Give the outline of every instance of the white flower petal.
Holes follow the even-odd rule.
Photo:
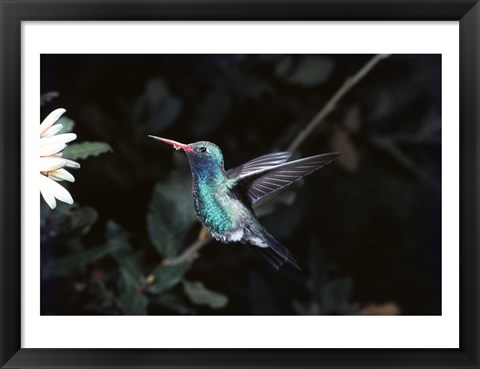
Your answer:
[[[46,145],[44,145],[40,146],[40,156],[48,156],[53,155],[61,151],[65,148],[67,147],[67,145],[63,143],[59,142],[55,143],[53,143]]]
[[[41,124],[40,127],[40,138],[66,111],[65,109],[61,108],[59,108],[50,113],[44,120]]]
[[[45,201],[51,209],[55,209],[56,207],[56,202],[55,198],[51,192],[49,191],[49,187],[44,185],[44,180],[45,176],[41,175],[40,176],[40,190],[41,194]]]
[[[43,195],[44,192],[54,196],[56,198],[61,201],[69,204],[73,204],[74,200],[68,191],[62,186],[53,180],[43,175],[40,175],[40,187]]]
[[[48,157],[41,157],[40,160],[40,172],[48,172],[56,170],[63,167],[67,165],[68,160],[66,159],[56,157],[52,157],[46,156]]]
[[[56,207],[56,202],[55,198],[51,195],[43,191],[41,191],[41,194],[45,201],[51,209],[55,209]]]
[[[57,143],[61,143],[65,144],[74,140],[78,137],[75,133],[63,133],[65,134],[61,134],[49,137],[42,137],[40,140],[40,146],[51,145],[49,144]]]
[[[67,159],[63,159],[67,161],[66,165],[65,166],[69,168],[79,169],[81,167],[79,163],[75,161]]]
[[[65,180],[71,182],[75,182],[75,179],[73,175],[66,170],[62,168],[48,173],[48,178],[50,178],[54,180],[59,181]]]
[[[62,124],[55,124],[46,130],[45,133],[40,137],[43,138],[50,137],[55,135],[64,128]]]

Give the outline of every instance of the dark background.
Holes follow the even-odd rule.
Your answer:
[[[180,204],[191,200],[188,164],[184,154],[147,138],[148,133],[188,143],[200,140],[213,141],[223,150],[226,169],[263,154],[285,149],[347,79],[355,74],[373,55],[43,55],[41,62],[41,94],[57,91],[59,96],[43,103],[42,118],[59,106],[67,109],[66,115],[75,122],[76,142],[97,141],[107,142],[114,151],[80,161],[82,168],[74,172],[76,182],[67,186],[77,205],[60,207],[52,212],[42,205],[42,314],[441,314],[441,57],[437,55],[394,55],[381,62],[341,100],[335,109],[294,154],[304,156],[339,150],[343,157],[313,174],[288,193],[296,198],[273,207],[261,220],[268,230],[292,252],[302,267],[302,273],[287,267],[275,272],[244,244],[223,245],[212,241],[200,251],[200,256],[180,270],[159,265],[170,255],[177,254],[196,239],[201,224],[191,222]],[[186,281],[200,281],[205,288],[192,293]],[[163,224],[152,231],[148,216]],[[180,219],[182,234],[175,234],[176,218]],[[224,308],[215,304],[228,298]]]

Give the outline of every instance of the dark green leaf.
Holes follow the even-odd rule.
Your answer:
[[[224,295],[220,293],[210,290],[205,287],[202,282],[197,281],[193,282],[184,281],[183,283],[184,291],[187,295],[192,303],[199,305],[206,305],[213,309],[218,309],[222,308],[226,306],[228,302],[228,298]]]
[[[167,181],[158,183],[154,189],[147,216],[147,225],[150,238],[153,243],[160,254],[167,258],[174,257],[182,247],[186,234],[197,218],[194,211],[191,187],[191,181],[190,174],[185,171],[181,171],[177,169],[170,176]]]
[[[127,315],[146,315],[147,312],[148,300],[147,296],[143,294],[139,287],[132,283],[129,272],[125,271],[122,267],[120,270],[124,283],[123,289],[120,295],[117,299],[117,303],[120,308]]]
[[[67,117],[63,116],[56,122],[62,125],[63,126],[62,130],[57,134],[63,133],[67,133],[72,132],[73,129],[75,124],[74,121]]]
[[[129,283],[139,286],[144,283],[145,276],[140,264],[136,256],[131,249],[123,249],[112,252],[112,255],[119,265],[122,271],[128,278]]]
[[[82,235],[87,234],[98,218],[98,214],[93,208],[87,207],[80,207],[78,208],[71,209],[70,214],[70,221],[68,227],[72,230],[77,230]]]
[[[134,105],[132,112],[132,122],[144,132],[148,132],[148,134],[156,133],[161,131],[172,125],[177,119],[180,114],[183,103],[178,97],[171,95],[168,87],[164,80],[160,78],[153,78],[147,83],[143,94],[137,100]]]
[[[289,81],[293,83],[303,85],[301,86],[309,87],[317,85],[326,82],[330,76],[333,70],[334,65],[331,59],[326,57],[318,56],[305,58],[297,65],[292,75],[290,76]]]
[[[41,236],[47,236],[51,238],[60,237],[64,237],[70,239],[82,236],[88,233],[98,218],[98,214],[93,208],[87,207],[79,207],[75,205],[72,206],[67,204],[59,203],[55,212],[49,212],[50,216],[50,223],[48,233]]]
[[[100,246],[94,247],[84,251],[58,259],[49,264],[45,268],[45,273],[44,277],[47,277],[51,275],[63,275],[67,274],[76,269],[82,267],[103,257],[114,251],[116,246],[109,244]]]
[[[85,159],[91,156],[97,156],[104,153],[113,151],[111,147],[107,143],[101,142],[96,142],[84,141],[86,142],[72,144],[67,147],[63,150],[63,155],[64,157],[72,160]]]
[[[108,244],[115,245],[115,249],[111,254],[119,265],[120,277],[120,295],[117,299],[117,303],[124,313],[130,315],[143,315],[147,313],[148,298],[142,293],[144,281],[144,274],[140,265],[128,241],[128,235],[119,225],[112,221],[108,221],[106,229],[106,237]]]
[[[322,305],[324,313],[341,313],[345,308],[352,292],[353,282],[351,278],[343,278],[330,281],[326,283],[322,290]]]
[[[187,305],[188,303],[185,298],[183,298],[173,293],[163,293],[152,296],[149,300],[151,304],[154,304],[162,306],[166,308],[174,311],[180,314],[188,314],[192,313],[192,309]]]
[[[183,238],[180,234],[180,238],[176,238],[176,231],[172,228],[174,221],[169,218],[169,209],[173,209],[175,205],[173,202],[166,199],[160,194],[157,186],[154,190],[154,194],[151,201],[151,205],[147,217],[147,226],[150,239],[160,254],[165,257],[168,258],[175,256],[182,245]],[[172,218],[176,216],[173,214]]]
[[[119,225],[112,221],[107,222],[106,237],[108,243],[115,247],[111,254],[112,256],[118,263],[125,280],[136,286],[142,285],[144,281],[144,273],[131,246],[128,241],[128,235]]]
[[[152,293],[157,294],[161,293],[171,288],[181,281],[183,276],[190,267],[192,265],[188,263],[184,263],[177,265],[173,266],[161,265],[155,268],[152,274],[154,277],[154,282],[149,286],[148,291]]]

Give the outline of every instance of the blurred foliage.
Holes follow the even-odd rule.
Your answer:
[[[277,75],[282,78],[291,83],[307,87],[312,87],[325,82],[331,76],[334,66],[334,64],[331,58],[322,56],[311,56],[302,59],[294,66],[292,66],[292,58],[286,58],[282,60],[277,64],[276,71]]]
[[[97,156],[104,153],[110,152],[112,151],[111,147],[107,144],[102,142],[93,142],[87,141],[85,142],[72,144],[63,150],[63,155],[64,157],[72,160],[85,159],[92,156]]]
[[[217,309],[225,307],[228,302],[228,298],[220,293],[209,290],[204,286],[202,282],[192,282],[184,281],[183,284],[184,290],[187,295],[192,303],[200,305],[207,305],[213,309]]]
[[[86,159],[93,156],[97,156],[101,154],[111,152],[112,148],[107,143],[103,142],[93,142],[88,141],[84,142],[78,143],[73,143],[69,145],[62,151],[63,157],[73,160]],[[63,127],[58,133],[64,133],[73,132],[75,122],[71,119],[63,115],[58,121]],[[47,93],[41,96],[51,96],[49,100],[42,97],[41,100],[44,103],[58,96],[58,94]]]
[[[71,119],[64,115],[65,116],[60,117],[57,123],[62,125],[63,127],[59,132],[59,134],[64,133],[73,132],[74,126],[75,126],[75,122]],[[50,95],[47,93],[41,96],[48,95]]]
[[[191,193],[191,186],[190,173],[183,170],[176,169],[171,173],[166,181],[157,183],[154,188],[152,198],[149,205],[149,210],[147,216],[147,225],[150,239],[162,257],[171,258],[177,255],[182,247],[188,231],[197,219],[193,205]]]
[[[75,174],[77,182],[67,185],[76,202],[73,206],[63,204],[53,211],[41,204],[42,314],[366,314],[441,314],[441,283],[441,63],[440,55],[394,55],[379,64],[341,100],[335,110],[300,147],[294,158],[332,151],[342,151],[341,158],[255,208],[265,227],[295,255],[303,269],[302,273],[287,267],[275,272],[246,245],[235,244],[225,245],[212,241],[183,262],[174,262],[202,233],[200,223],[194,213],[190,174],[185,155],[146,137],[151,134],[186,142],[206,140],[216,143],[223,151],[227,169],[263,154],[285,149],[343,83],[369,60],[372,55],[42,55],[41,66],[43,116],[56,107],[66,107],[70,118],[61,117],[64,130],[77,132],[79,143],[71,144],[64,154],[73,159],[87,159]]]

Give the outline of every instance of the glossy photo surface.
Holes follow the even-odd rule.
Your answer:
[[[48,179],[41,202],[41,315],[441,315],[441,170],[442,166],[441,55],[391,55],[376,59],[375,55],[260,54],[240,55],[61,55],[43,54],[41,58],[41,117],[48,122],[49,113],[64,109],[49,132],[40,138],[48,166],[42,174]],[[310,157],[322,158],[295,165],[287,163]],[[54,208],[49,198],[49,193],[56,198]],[[374,65],[361,74],[373,59]],[[50,182],[63,186],[64,192]]]

